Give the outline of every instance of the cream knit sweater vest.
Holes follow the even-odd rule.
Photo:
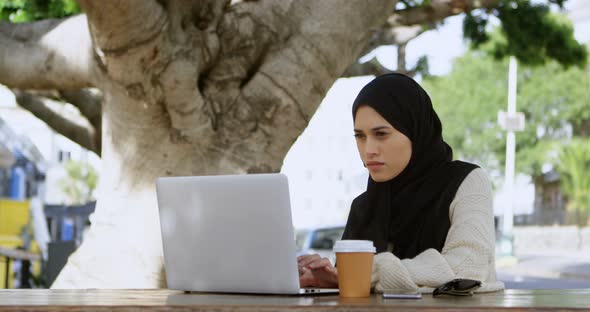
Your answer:
[[[436,287],[455,278],[468,278],[482,281],[482,286],[477,292],[489,292],[504,289],[504,283],[496,280],[495,261],[495,237],[491,185],[486,173],[483,169],[477,168],[470,173],[461,184],[450,206],[449,213],[451,224],[442,252],[433,249],[429,249],[411,259],[400,260],[389,252],[378,253],[374,258],[372,276],[372,286],[378,293],[388,289],[417,289],[421,292],[430,292]]]

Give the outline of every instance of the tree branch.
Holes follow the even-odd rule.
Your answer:
[[[372,75],[376,76],[392,72],[394,72],[384,67],[375,57],[370,60],[364,63],[356,63],[350,66],[341,77],[348,77],[361,76]],[[398,46],[397,63],[397,67],[395,72],[404,74],[412,77],[417,74],[418,66],[412,69],[407,69],[406,60],[406,54],[405,49],[407,44],[405,43]]]
[[[31,23],[15,24],[0,22],[0,83],[11,87],[32,89],[79,88],[91,86],[91,70],[93,62],[90,37],[84,16],[80,15],[61,20],[48,20]]]
[[[405,47],[407,43],[424,32],[434,27],[434,23],[427,26],[400,26],[393,28],[388,26],[377,33],[369,42],[367,46],[361,55],[365,55],[380,46],[387,45],[398,45],[398,66],[395,72],[403,73],[410,76],[415,76],[415,70],[410,70],[406,69],[405,58]],[[392,71],[382,66],[376,58],[374,58],[369,61],[364,63],[354,63],[344,72],[343,77],[348,77],[368,75],[379,75],[391,72]]]
[[[195,32],[208,30],[214,33],[217,28],[218,24],[223,17],[224,13],[228,6],[231,0],[200,0],[196,1],[178,0],[168,0],[166,3],[166,10],[169,21],[169,26],[171,35],[174,41],[183,43],[190,39],[194,40],[199,39]]]
[[[397,55],[397,70],[406,72],[406,51],[407,43],[405,43],[398,46]]]
[[[412,76],[416,74],[416,69],[411,70],[405,69],[405,46],[411,40],[417,37],[426,31],[434,28],[437,22],[447,17],[458,14],[481,8],[494,8],[501,0],[432,0],[430,4],[426,6],[420,6],[394,12],[380,30],[373,35],[360,55],[366,55],[378,47],[385,45],[398,45],[398,57],[398,67],[396,71],[407,74]],[[365,75],[377,74],[384,72],[372,63],[364,63],[362,64],[354,64],[345,72],[344,76]]]
[[[471,11],[471,10],[483,8],[490,9],[497,6],[501,0],[432,0],[429,5],[410,8],[404,10],[396,11],[393,15],[389,17],[388,22],[393,27],[401,25],[409,26],[413,25],[436,22],[440,21],[447,17]]]
[[[492,8],[498,5],[501,0],[432,0],[430,5],[411,8],[404,10],[397,11],[389,17],[387,23],[377,32],[370,39],[360,56],[368,54],[379,46],[388,45],[398,45],[398,67],[395,71],[412,76],[416,74],[416,68],[411,70],[406,68],[405,55],[405,47],[409,41],[420,35],[426,31],[434,28],[437,22],[447,17],[458,14],[481,8]],[[345,77],[358,75],[376,75],[385,72],[376,61],[373,60],[362,64],[353,64],[344,74]]]
[[[364,50],[360,55],[365,55],[377,48],[384,45],[400,45],[406,43],[428,30],[434,28],[434,24],[430,24],[423,26],[418,25],[408,26],[402,26],[392,27],[386,23],[382,29],[378,31],[372,36]]]
[[[54,106],[61,105],[51,100],[36,96],[28,92],[13,89],[17,102],[20,106],[29,111],[48,125],[57,132],[65,136],[83,147],[100,155],[100,145],[96,145],[95,131],[91,125],[82,123],[79,119],[60,112]]]
[[[26,92],[30,95],[39,98],[50,99],[57,102],[66,102],[78,108],[79,112],[85,117],[95,130],[95,136],[96,146],[101,146],[102,112],[102,93],[96,89],[82,89],[78,90],[30,90]]]
[[[85,116],[94,129],[94,144],[97,148],[97,154],[100,156],[102,144],[102,105],[103,97],[101,92],[97,90],[87,89],[80,89],[82,90],[70,91],[59,91],[62,99],[77,107],[82,115]]]
[[[342,77],[349,77],[371,75],[377,76],[383,74],[392,72],[392,71],[383,66],[377,59],[376,56],[369,61],[362,63],[355,63],[348,67],[348,69],[343,73]]]
[[[160,33],[166,24],[166,15],[164,10],[160,4],[154,0],[128,0],[124,1],[112,0],[94,1],[96,0],[78,0],[81,7],[87,16],[89,27],[91,28],[96,45],[101,48],[102,52],[106,54],[112,53],[117,54],[123,53],[130,49],[148,42]]]
[[[11,23],[3,21],[0,21],[0,33],[3,33],[9,36],[14,40],[22,42],[31,41],[36,41],[38,40],[47,33],[52,30],[59,26],[66,19],[47,19],[35,22],[29,23]]]
[[[103,97],[99,91],[88,89],[83,89],[79,90],[65,90],[59,91],[61,98],[65,101],[77,107],[82,115],[86,117],[93,127],[96,129],[100,128],[101,120],[101,109]]]

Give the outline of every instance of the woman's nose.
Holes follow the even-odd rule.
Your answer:
[[[366,144],[365,147],[365,154],[368,156],[374,156],[378,154],[378,149],[377,144],[375,144],[374,140],[372,140],[368,139]]]

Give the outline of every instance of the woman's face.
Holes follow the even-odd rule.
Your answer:
[[[357,109],[354,125],[355,136],[359,153],[364,164],[369,171],[372,179],[376,182],[384,182],[392,179],[401,173],[408,164],[410,160],[412,151],[412,145],[410,139],[391,125],[377,112],[372,108],[364,104]]]

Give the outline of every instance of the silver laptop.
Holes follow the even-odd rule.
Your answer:
[[[165,177],[157,179],[156,185],[161,227],[167,283],[168,288],[187,291],[275,294],[302,294],[337,293],[337,289],[300,289],[296,257],[296,247],[291,212],[287,177],[282,174],[257,174],[251,175],[200,176],[188,177]]]

